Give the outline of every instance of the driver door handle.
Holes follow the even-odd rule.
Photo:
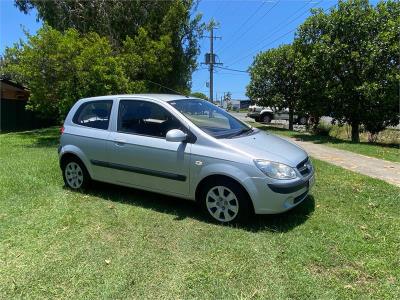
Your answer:
[[[114,141],[115,145],[120,146],[124,146],[126,142],[126,141],[122,139],[115,139]]]

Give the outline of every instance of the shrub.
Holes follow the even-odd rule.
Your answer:
[[[332,130],[332,125],[325,122],[321,122],[316,126],[314,126],[312,130],[314,134],[322,136],[329,136],[330,134],[331,128]]]

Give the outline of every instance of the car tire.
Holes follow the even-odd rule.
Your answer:
[[[261,120],[262,122],[267,124],[271,123],[272,118],[271,117],[269,114],[264,114],[266,115],[261,116]]]
[[[203,211],[211,221],[226,225],[240,223],[245,223],[253,213],[253,208],[251,204],[251,201],[247,193],[242,186],[234,181],[227,178],[223,178],[215,181],[211,181],[205,184],[201,190],[199,202]]]
[[[73,157],[65,159],[62,164],[62,172],[65,186],[73,190],[82,190],[88,188],[91,182],[90,176],[86,168],[82,162],[78,158]]]
[[[296,122],[300,125],[306,125],[307,123],[307,118],[304,116],[298,118],[298,122]]]

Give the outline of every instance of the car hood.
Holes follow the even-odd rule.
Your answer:
[[[224,143],[232,148],[239,150],[251,156],[255,159],[264,159],[283,163],[288,165],[294,167],[302,161],[307,158],[308,154],[299,146],[287,140],[260,130],[254,129],[258,132],[247,136],[242,136],[229,139],[223,139]]]

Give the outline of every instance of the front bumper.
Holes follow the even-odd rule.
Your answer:
[[[290,183],[276,181],[272,183],[267,183],[265,178],[251,178],[253,186],[251,189],[250,195],[253,201],[254,209],[256,214],[275,214],[284,212],[293,208],[306,199],[315,181],[314,169],[309,175]]]

